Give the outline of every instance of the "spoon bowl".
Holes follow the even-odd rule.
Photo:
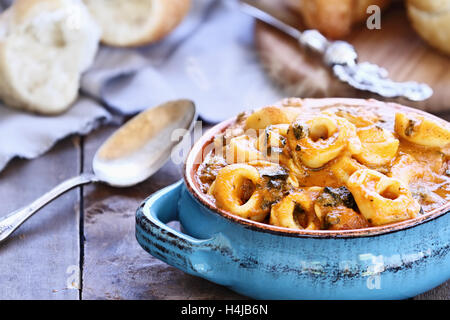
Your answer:
[[[93,169],[97,178],[111,186],[120,187],[128,187],[144,181],[162,167],[169,157],[172,149],[179,141],[172,139],[172,133],[179,128],[190,131],[196,117],[195,105],[189,100],[179,100],[169,102],[143,112],[129,121],[109,138],[99,149],[93,158]]]
[[[66,180],[30,204],[0,219],[0,242],[4,241],[28,219],[44,206],[66,192],[76,187],[94,182],[102,182],[115,187],[128,187],[139,183],[147,179],[162,167],[170,157],[171,150],[178,142],[179,134],[175,140],[172,135],[178,128],[182,130],[182,137],[191,130],[196,119],[196,109],[194,103],[188,100],[174,100],[146,110],[140,113],[124,124],[108,139],[104,142],[95,155],[93,161],[93,173],[84,173],[76,177]]]

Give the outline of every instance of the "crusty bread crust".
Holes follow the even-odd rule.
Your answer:
[[[159,40],[172,31],[182,20],[190,8],[191,0],[128,0],[125,2],[121,0],[83,0],[96,20],[103,29],[102,42],[107,45],[122,47],[133,47],[142,46]]]
[[[408,14],[414,28],[419,35],[428,43],[435,48],[436,48],[447,54],[450,54],[450,0],[409,0],[407,4]]]
[[[301,13],[304,23],[308,28],[317,29],[326,36],[333,39],[344,37],[350,33],[351,29],[354,24],[362,21],[368,17],[366,10],[371,5],[376,5],[381,8],[385,8],[390,4],[391,0],[287,0],[289,5]]]

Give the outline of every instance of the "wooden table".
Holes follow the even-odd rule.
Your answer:
[[[146,182],[129,189],[116,189],[99,184],[76,189],[66,194],[40,211],[16,232],[11,239],[0,245],[0,299],[228,299],[239,299],[244,298],[223,287],[186,274],[152,257],[140,247],[135,239],[135,210],[141,201],[155,191],[180,179],[182,170],[169,162]],[[91,170],[91,160],[98,146],[107,138],[114,128],[106,126],[85,138],[73,137],[60,142],[49,153],[33,161],[15,160],[0,174],[0,217],[30,202],[65,179]],[[418,299],[450,299],[450,281],[437,288],[418,297]],[[443,116],[450,121],[450,114]]]

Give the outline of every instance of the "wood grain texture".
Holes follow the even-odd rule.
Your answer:
[[[187,274],[158,260],[150,255],[141,248],[135,239],[135,211],[141,202],[152,193],[182,178],[180,168],[169,162],[150,179],[135,187],[123,189],[112,188],[104,185],[93,185],[84,188],[84,236],[85,234],[82,299],[98,299],[215,299],[224,300],[245,298],[227,289],[205,280]],[[97,148],[112,132],[113,128],[107,128],[98,131],[87,138],[84,147],[84,165],[85,171],[91,168],[90,162]],[[441,286],[417,297],[417,299],[450,299],[450,281]],[[450,121],[450,114],[445,117]],[[172,226],[177,227],[176,223]]]
[[[116,189],[101,184],[84,187],[81,199],[80,188],[67,193],[40,211],[18,230],[9,241],[0,244],[0,299],[220,299],[239,299],[244,298],[226,288],[187,274],[162,262],[151,256],[141,248],[135,239],[135,211],[141,201],[154,192],[182,178],[180,168],[169,162],[152,177],[145,182],[132,188]],[[450,110],[450,93],[447,89],[450,83],[449,58],[428,47],[412,30],[401,7],[397,7],[382,16],[382,30],[372,31],[362,28],[356,31],[348,38],[359,51],[361,59],[377,63],[387,68],[395,80],[410,80],[425,81],[433,85],[436,95],[426,104],[420,107],[433,111]],[[117,128],[109,127],[97,131],[85,139],[81,146],[78,138],[67,139],[57,144],[49,153],[33,161],[15,160],[0,175],[0,217],[30,202],[62,181],[78,174],[83,163],[83,171],[91,171],[91,162],[96,149]],[[302,51],[294,40],[260,23],[256,27],[256,41],[263,59],[276,59],[264,62],[276,81],[287,89],[287,95],[299,89],[295,84],[302,80],[305,87],[300,89],[305,92],[327,95],[328,90],[347,97],[357,93],[337,82],[321,64],[319,59]],[[420,295],[414,299],[450,300],[450,280],[436,288]],[[81,268],[82,290],[68,288],[68,282],[75,269]],[[83,212],[84,246],[80,249],[80,211]],[[294,18],[281,10],[275,13],[288,19]],[[439,115],[450,121],[450,113]],[[300,21],[291,21],[299,26]],[[308,83],[304,79],[315,80]]]
[[[135,211],[141,201],[154,192],[178,180],[181,176],[180,168],[169,163],[148,180],[134,188],[118,189],[99,184],[84,188],[82,202],[77,191],[71,191],[39,212],[20,228],[10,241],[0,245],[0,299],[79,299],[79,290],[67,289],[68,266],[82,267],[83,285],[81,299],[215,299],[224,300],[245,298],[228,289],[185,273],[162,262],[151,256],[141,248],[135,239]],[[29,202],[61,181],[78,173],[80,154],[78,141],[67,140],[57,145],[49,154],[32,161],[14,160],[0,176],[0,211],[3,215]],[[84,171],[90,170],[92,157],[98,147],[116,128],[104,128],[87,137],[84,146]],[[417,299],[450,300],[450,281],[415,298]],[[79,230],[79,207],[84,210],[84,249],[81,253],[85,264],[80,265]],[[443,118],[450,120],[450,114],[445,114]]]
[[[77,286],[76,280],[74,284],[69,279],[79,271],[79,260],[80,256],[79,243],[79,202],[80,198],[79,188],[62,196],[37,213],[12,235],[10,239],[0,245],[0,299],[79,299],[79,289],[68,288],[68,284]],[[33,161],[15,160],[0,175],[0,216],[3,216],[31,202],[64,180],[79,174],[80,166],[80,150],[78,137],[65,140],[57,145],[51,152]]]
[[[223,287],[185,273],[164,263],[150,255],[140,247],[135,238],[135,211],[141,202],[154,192],[181,179],[181,168],[169,162],[148,180],[132,188],[118,189],[98,184],[84,188],[84,232],[85,236],[83,278],[83,299],[221,299],[238,299],[240,296]],[[85,144],[85,170],[90,170],[90,163],[96,150],[100,145],[112,132],[113,128],[100,130],[87,138]]]
[[[414,298],[416,300],[450,300],[450,281],[447,281],[447,282],[437,287]]]
[[[404,99],[393,99],[393,101],[419,108],[431,112],[439,112],[450,110],[450,93],[447,89],[450,85],[450,58],[430,47],[415,33],[408,21],[405,8],[399,3],[382,13],[381,30],[369,30],[363,25],[355,27],[353,32],[345,39],[354,45],[359,55],[360,61],[367,61],[380,65],[388,70],[391,78],[397,81],[415,81],[427,83],[433,88],[434,94],[427,102],[414,103]],[[279,85],[285,89],[287,95],[294,95],[304,97],[351,97],[364,98],[373,97],[379,99],[381,97],[356,90],[338,81],[322,63],[320,58],[300,48],[295,40],[258,21],[255,30],[255,41],[262,61],[270,77]],[[268,5],[266,0],[262,2],[266,2],[265,9],[293,25],[302,29],[300,18],[280,5],[276,6],[275,1]]]

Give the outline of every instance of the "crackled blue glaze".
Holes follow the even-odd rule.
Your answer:
[[[152,195],[137,209],[136,224],[136,237],[141,246],[152,255],[188,273],[228,287],[241,294],[258,299],[405,299],[426,291],[450,279],[450,250],[449,213],[408,229],[383,234],[348,238],[317,238],[281,235],[251,228],[228,219],[202,205],[187,189],[182,180]],[[169,228],[166,223],[179,219],[184,233]]]

